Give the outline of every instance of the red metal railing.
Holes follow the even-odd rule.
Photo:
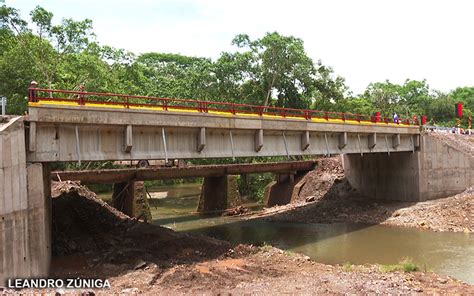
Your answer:
[[[170,108],[181,110],[191,110],[206,114],[210,111],[225,112],[233,114],[252,114],[260,116],[267,115],[271,115],[285,117],[295,117],[309,120],[313,118],[318,118],[327,120],[334,119],[338,119],[343,121],[350,120],[361,122],[382,122],[387,124],[393,122],[392,118],[368,115],[356,114],[345,112],[336,112],[313,110],[252,105],[227,102],[205,101],[199,100],[163,98],[145,96],[108,93],[63,90],[59,90],[36,88],[29,88],[29,102],[38,102],[44,100],[62,102],[73,102],[79,105],[85,105],[86,103],[110,105],[121,105],[125,108],[136,107],[151,107],[160,108],[166,112]],[[418,125],[418,120],[399,118],[397,123],[405,125]]]

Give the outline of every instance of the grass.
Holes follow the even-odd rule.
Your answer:
[[[347,262],[343,264],[342,269],[347,272],[352,271],[354,266],[354,265],[349,262]]]
[[[274,247],[268,243],[264,241],[260,248],[263,252],[267,252],[271,250]]]
[[[382,272],[392,272],[397,271],[412,272],[419,271],[420,269],[413,261],[412,259],[407,257],[408,258],[403,258],[398,264],[380,265],[379,266],[379,267]]]

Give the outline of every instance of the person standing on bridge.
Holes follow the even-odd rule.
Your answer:
[[[30,85],[29,94],[29,100],[32,102],[37,102],[37,91],[35,89],[37,88],[38,84],[36,81],[31,81]]]
[[[395,111],[393,117],[394,123],[398,123],[398,116]]]

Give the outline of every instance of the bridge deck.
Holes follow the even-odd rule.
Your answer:
[[[71,161],[163,159],[276,156],[360,153],[414,151],[417,146],[420,129],[407,120],[392,124],[388,119],[345,113],[335,113],[312,110],[256,106],[241,104],[187,100],[164,99],[110,94],[100,94],[60,91],[73,94],[68,97],[36,97],[29,102],[28,160],[32,162]],[[116,96],[124,101],[100,101],[92,96]],[[140,103],[131,99],[149,100],[153,103]],[[76,97],[87,94],[87,100]]]

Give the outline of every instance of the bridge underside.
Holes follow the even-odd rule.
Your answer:
[[[190,114],[163,112],[151,112],[132,110],[96,110],[92,108],[84,109],[70,107],[64,108],[30,107],[28,142],[28,161],[34,162],[122,160],[245,157],[342,154],[413,151],[417,149],[419,141],[419,131],[417,127],[381,123],[367,124],[323,123],[292,119],[269,119],[265,118],[221,116],[205,114]]]
[[[51,178],[56,181],[63,180],[68,180],[81,181],[82,184],[94,184],[103,183],[107,184],[131,181],[137,181],[199,177],[218,177],[228,175],[235,175],[261,173],[269,172],[278,173],[286,173],[302,171],[306,172],[315,168],[316,161],[296,161],[294,162],[265,163],[253,164],[236,164],[214,165],[203,165],[186,167],[154,168],[147,168],[141,169],[133,168],[80,171],[55,171],[51,173]]]

